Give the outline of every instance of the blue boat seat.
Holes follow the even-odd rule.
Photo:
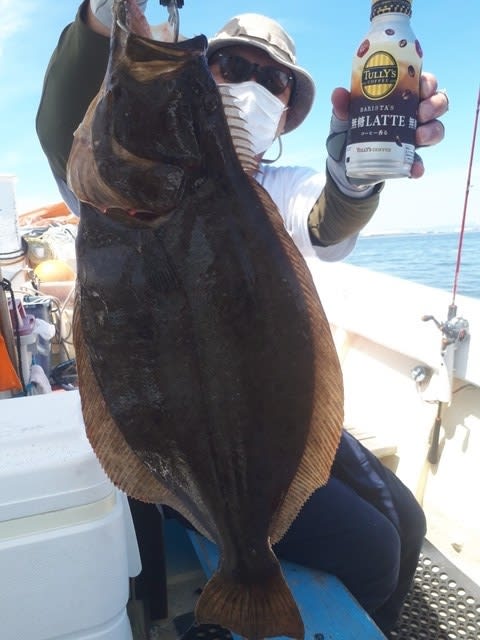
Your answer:
[[[386,640],[384,635],[341,582],[335,577],[323,572],[309,569],[293,563],[281,561],[282,569],[299,608],[304,622],[306,640]],[[207,577],[211,576],[218,564],[218,552],[216,546],[192,530],[186,530],[202,567]]]
[[[381,459],[396,455],[397,450],[397,444],[390,434],[379,434],[373,431],[368,431],[348,424],[345,425],[345,429],[378,458]]]

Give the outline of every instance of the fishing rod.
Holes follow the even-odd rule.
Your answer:
[[[480,88],[479,86],[474,124],[470,156],[467,177],[462,219],[457,253],[457,257],[454,280],[452,292],[452,300],[449,310],[449,316],[452,308],[453,318],[456,314],[457,307],[456,309],[455,299],[457,291],[460,268],[461,258],[465,228],[468,202],[471,183],[471,176],[475,151],[476,140],[480,106]]]
[[[448,308],[447,321],[440,324],[432,315],[422,317],[424,321],[433,320],[442,333],[441,348],[441,359],[439,373],[446,381],[443,397],[437,400],[438,404],[437,413],[434,422],[429,450],[427,456],[428,461],[433,465],[438,463],[439,455],[440,428],[442,424],[442,414],[444,405],[450,403],[452,392],[454,360],[456,346],[468,337],[468,323],[466,319],[457,317],[456,297],[458,285],[468,204],[471,182],[471,178],[475,149],[480,106],[480,86],[479,88],[474,123],[471,148],[468,168],[464,202],[457,254],[451,303]]]

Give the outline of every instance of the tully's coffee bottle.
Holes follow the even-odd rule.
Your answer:
[[[422,49],[412,30],[410,23],[411,9],[411,0],[372,0],[371,21],[370,31],[358,48],[353,61],[351,89],[351,102],[346,154],[346,172],[352,182],[379,181],[388,178],[409,176],[414,157],[420,78],[422,63]]]

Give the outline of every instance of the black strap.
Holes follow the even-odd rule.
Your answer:
[[[160,0],[160,5],[164,6],[168,6],[172,0]],[[176,0],[177,8],[182,8],[184,4],[184,0]]]

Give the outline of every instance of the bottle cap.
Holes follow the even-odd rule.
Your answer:
[[[391,13],[401,13],[406,15],[411,16],[412,11],[411,6],[411,0],[372,0],[372,7],[370,19],[382,14]]]

